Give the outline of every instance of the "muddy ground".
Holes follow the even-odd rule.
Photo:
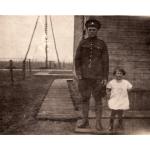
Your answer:
[[[28,75],[26,79],[22,80],[21,72],[14,72],[14,83],[13,87],[10,81],[10,76],[9,72],[0,71],[0,134],[3,135],[67,135],[78,134],[75,131],[76,121],[59,121],[41,120],[37,119],[36,116],[45,97],[53,81],[53,80],[57,78],[45,76],[40,77],[32,76]],[[133,119],[124,119],[125,132],[120,134],[150,134],[150,118],[135,118]],[[79,95],[77,90],[71,80],[69,80],[68,85],[75,110],[81,109],[81,99]],[[108,119],[104,119],[102,122],[104,127],[107,128],[108,124]]]
[[[74,130],[76,122],[66,122],[58,121],[40,120],[36,119],[36,116],[38,112],[44,98],[54,79],[55,78],[45,77],[37,77],[33,76],[27,77],[25,81],[21,80],[21,76],[17,74],[16,73],[14,85],[13,87],[10,82],[9,73],[7,73],[1,72],[0,79],[1,82],[0,87],[0,120],[0,134],[13,135],[40,135],[63,134],[74,134]]]

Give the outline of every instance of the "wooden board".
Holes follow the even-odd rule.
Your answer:
[[[125,111],[123,117],[123,119],[150,119],[150,111],[137,111],[127,110],[129,111]],[[103,109],[102,114],[102,119],[109,119],[110,117],[110,113],[111,113],[109,109]],[[90,110],[89,113],[89,119],[92,119],[96,117],[95,115],[95,111],[94,110]],[[82,118],[82,114],[81,111],[78,111],[78,113],[80,117],[81,118]],[[117,119],[117,116],[116,117]]]
[[[57,120],[64,120],[62,121],[71,120],[75,120],[79,117],[74,109],[74,108],[70,95],[67,83],[67,79],[56,79],[52,84],[51,88],[49,90],[47,95],[44,100],[42,105],[37,116],[38,119],[42,119]]]
[[[79,119],[76,124],[75,131],[75,133],[82,134],[90,134],[105,135],[111,135],[115,134],[120,135],[125,134],[124,130],[117,130],[109,131],[108,128],[108,119],[107,121],[103,119],[102,118],[103,130],[100,130],[100,131],[95,128],[95,120],[93,119],[89,119],[89,124],[91,125],[87,128],[80,128],[78,127],[81,122],[81,119]]]

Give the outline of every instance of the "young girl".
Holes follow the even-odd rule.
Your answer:
[[[122,119],[123,113],[124,110],[128,110],[129,108],[129,104],[128,91],[132,89],[132,86],[130,82],[124,79],[123,78],[126,73],[123,69],[119,68],[118,68],[114,70],[113,74],[115,77],[114,79],[109,82],[108,81],[107,87],[107,91],[106,89],[107,95],[108,99],[109,98],[108,102],[108,106],[111,110],[111,116],[109,130],[112,131],[113,129],[114,119],[117,114],[118,116],[118,121],[119,119],[118,127],[119,129],[123,129]]]

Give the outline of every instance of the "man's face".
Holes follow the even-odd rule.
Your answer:
[[[95,27],[88,27],[87,31],[88,33],[88,37],[93,37],[97,36],[98,29]]]

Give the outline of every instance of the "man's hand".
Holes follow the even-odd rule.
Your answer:
[[[105,86],[106,86],[107,82],[106,78],[105,80],[104,78],[101,82],[102,85]]]
[[[97,80],[97,84],[104,86],[106,86],[107,82],[107,80],[105,79],[103,80]]]

